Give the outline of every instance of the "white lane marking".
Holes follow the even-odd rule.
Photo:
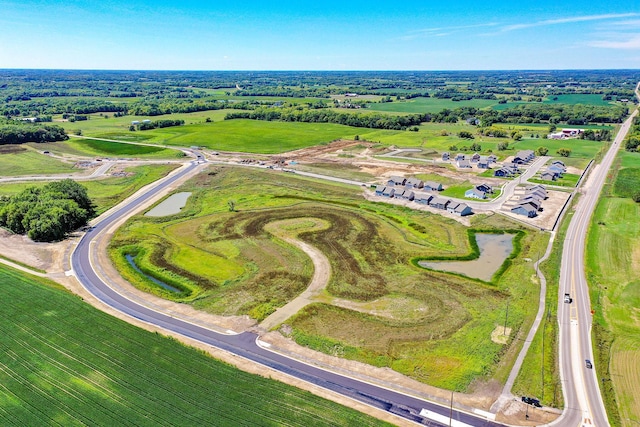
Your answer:
[[[421,416],[432,420],[445,425],[449,425],[453,427],[474,427],[470,425],[457,420],[450,419],[450,417],[433,412],[426,409],[422,409],[419,414]]]

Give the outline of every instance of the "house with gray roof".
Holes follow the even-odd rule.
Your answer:
[[[487,156],[480,156],[480,158],[477,163],[477,167],[481,169],[489,169],[490,163]]]
[[[419,189],[424,187],[424,183],[423,181],[419,179],[414,177],[409,177],[411,178],[406,179],[405,186],[409,188]]]
[[[492,186],[486,183],[483,183],[475,186],[476,189],[485,193],[493,193],[493,190]]]
[[[401,186],[405,185],[406,181],[406,178],[399,176],[391,176],[387,182],[387,185],[395,186],[396,185]]]
[[[444,189],[443,188],[442,184],[434,181],[425,181],[424,184],[423,188],[427,191],[441,191]]]
[[[540,179],[546,181],[555,181],[557,178],[557,174],[547,171],[540,173]]]
[[[376,186],[375,190],[375,194],[378,196],[382,196],[385,188],[387,186],[380,184]]]
[[[509,170],[508,168],[502,167],[503,168],[495,169],[494,172],[494,176],[497,177],[509,177],[513,176],[514,173]]]
[[[473,213],[472,208],[465,204],[466,203],[461,203],[454,209],[454,213],[460,216],[464,216],[469,215]]]
[[[396,190],[392,187],[394,186],[385,186],[383,190],[382,195],[383,197],[387,197],[391,198],[394,197],[395,191]]]
[[[446,152],[442,153],[442,160],[445,161],[449,161],[450,159],[450,154],[449,152]]]
[[[429,202],[429,206],[439,209],[441,209],[445,210],[449,203],[451,203],[451,200],[442,198],[440,197],[435,197]]]
[[[414,201],[421,204],[428,205],[429,205],[430,201],[435,197],[431,194],[423,191],[416,191],[414,194]]]
[[[533,218],[538,215],[537,214],[538,209],[536,209],[533,205],[529,204],[525,204],[523,205],[519,205],[511,209],[511,212],[516,214],[525,216],[529,218]]]
[[[456,166],[459,168],[470,168],[472,167],[470,161],[468,160],[457,160],[456,162]]]
[[[478,199],[482,200],[486,199],[486,193],[475,188],[474,188],[467,190],[465,193],[465,197],[470,198]]]
[[[407,200],[411,201],[414,200],[414,193],[412,190],[408,189],[404,189],[395,192],[394,195],[395,198]]]

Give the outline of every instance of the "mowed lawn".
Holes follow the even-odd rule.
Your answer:
[[[0,308],[0,424],[22,426],[63,425],[110,425],[133,426],[204,425],[229,426],[248,425],[333,426],[365,426],[384,425],[380,421],[355,411],[278,382],[246,373],[168,338],[142,330],[93,308],[77,297],[49,283],[0,266],[0,288],[5,302]]]

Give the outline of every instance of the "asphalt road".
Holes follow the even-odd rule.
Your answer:
[[[560,367],[565,397],[565,412],[560,420],[553,424],[565,426],[602,427],[609,425],[599,386],[596,370],[587,368],[585,360],[593,361],[591,338],[592,318],[588,284],[585,275],[584,259],[585,255],[585,241],[590,221],[608,172],[637,111],[624,122],[613,143],[600,165],[595,168],[585,192],[577,204],[564,241],[560,278],[560,292],[558,306],[560,329]],[[569,293],[574,300],[569,304],[563,301],[564,293]]]
[[[486,427],[503,425],[478,416],[455,410],[414,397],[331,372],[284,356],[258,344],[258,336],[250,332],[233,335],[225,335],[154,309],[145,306],[131,300],[114,290],[100,278],[93,263],[97,258],[92,256],[92,241],[101,233],[107,230],[116,222],[128,216],[142,203],[148,200],[198,167],[198,162],[194,162],[157,186],[117,207],[85,234],[71,256],[71,266],[76,277],[87,290],[104,303],[129,316],[213,346],[311,383],[339,393],[365,403],[371,406],[385,410],[424,425],[438,426],[443,425],[418,415],[423,410],[438,414],[448,420],[451,413],[453,420],[463,423],[453,425]]]

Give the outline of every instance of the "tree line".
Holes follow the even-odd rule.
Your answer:
[[[415,114],[403,116],[392,116],[384,114],[372,113],[361,114],[357,113],[344,113],[326,109],[306,109],[288,108],[278,109],[261,107],[251,111],[233,112],[227,113],[224,120],[241,119],[246,119],[272,121],[301,122],[316,123],[332,123],[355,127],[361,127],[381,129],[406,130],[428,120],[429,116],[425,114]]]
[[[176,120],[165,119],[161,120],[152,121],[148,123],[141,123],[137,126],[139,130],[147,130],[159,128],[163,128],[184,125],[185,121],[176,119]]]
[[[67,140],[68,137],[62,127],[55,125],[46,125],[26,123],[24,124],[0,124],[0,145],[11,144],[20,144],[30,142],[43,143]]]
[[[40,188],[34,186],[27,188],[18,194],[10,197],[4,196],[0,198],[0,225],[5,227],[17,234],[25,234],[34,241],[43,241],[48,242],[61,240],[70,232],[86,225],[89,220],[95,215],[95,208],[87,193],[86,188],[72,180],[68,179],[50,183]]]
[[[633,152],[640,152],[640,117],[635,117],[628,136],[627,137],[625,143],[625,147],[626,151]]]

